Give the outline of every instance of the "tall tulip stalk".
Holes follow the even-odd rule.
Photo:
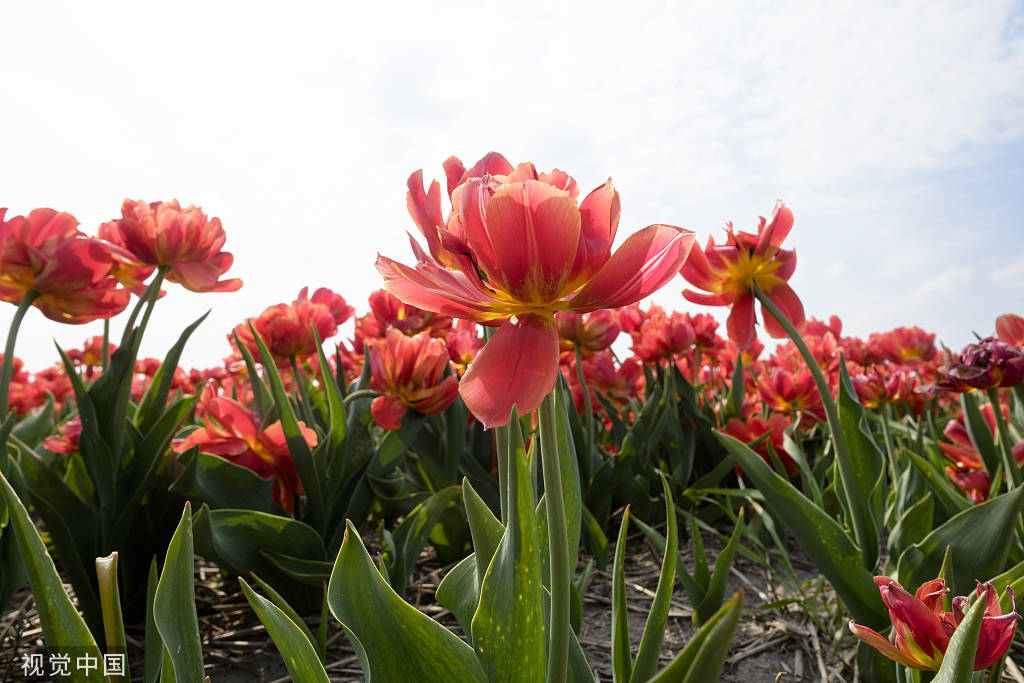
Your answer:
[[[410,176],[408,206],[428,244],[428,251],[412,241],[416,264],[413,268],[380,255],[376,264],[390,292],[409,305],[498,328],[463,376],[458,390],[470,411],[488,428],[506,426],[514,409],[525,415],[539,408],[539,428],[549,547],[551,601],[547,681],[564,681],[568,657],[570,586],[576,549],[570,543],[566,519],[566,499],[580,500],[579,479],[567,477],[560,462],[554,392],[558,369],[559,338],[554,319],[557,312],[583,313],[633,304],[666,284],[682,266],[693,243],[693,233],[670,225],[651,225],[630,236],[618,250],[612,251],[620,213],[620,197],[609,179],[578,203],[579,189],[574,179],[560,169],[540,174],[530,162],[513,166],[503,156],[491,153],[467,171],[457,159],[445,163],[452,212],[443,220],[439,183],[435,182],[424,192],[419,171]],[[508,480],[498,482],[504,499],[507,495]],[[510,463],[498,470],[507,476]]]

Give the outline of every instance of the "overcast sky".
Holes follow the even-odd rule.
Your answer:
[[[183,365],[214,366],[230,351],[225,336],[235,324],[273,304],[293,300],[301,287],[331,287],[364,313],[367,295],[382,284],[373,264],[377,251],[411,263],[405,231],[416,229],[405,209],[405,181],[412,170],[443,179],[440,163],[452,153],[471,163],[489,150],[573,174],[585,194],[611,175],[622,197],[620,239],[651,222],[672,223],[720,240],[726,220],[749,231],[780,197],[793,209],[797,222],[786,244],[799,254],[793,285],[811,316],[839,315],[851,335],[920,324],[955,349],[993,328],[996,315],[1024,311],[1024,5],[1020,2],[771,2],[408,3],[12,2],[0,3],[0,203],[14,216],[44,205],[73,213],[88,234],[119,213],[122,199],[177,199],[221,218],[243,288],[232,294],[194,294],[172,284],[156,310],[141,353],[162,357],[186,323],[213,309],[186,349]],[[35,371],[58,359],[51,340],[73,348],[103,327],[57,325],[33,310],[24,322],[16,352]],[[670,309],[702,311],[680,297],[685,282],[678,277],[653,298]],[[0,334],[5,334],[15,306],[0,307]]]

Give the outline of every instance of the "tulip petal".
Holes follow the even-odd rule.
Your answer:
[[[708,259],[707,253],[715,254],[715,247],[710,237],[705,250],[698,249],[692,249],[680,270],[680,274],[691,284],[707,291],[715,291],[722,280],[722,274],[717,272]]]
[[[693,303],[704,305],[718,306],[725,305],[729,305],[731,299],[729,295],[721,294],[712,294],[692,291],[694,290],[685,289],[682,293],[685,299]]]
[[[537,315],[526,315],[503,325],[484,346],[470,365],[460,384],[459,392],[470,411],[487,429],[508,424],[512,407],[517,406],[520,414],[526,414],[536,409],[546,395],[552,391],[558,371],[558,335],[553,321]]]
[[[734,301],[727,320],[727,327],[728,337],[742,350],[747,348],[756,340],[754,302],[753,294],[744,293]]]
[[[408,408],[395,396],[378,396],[371,402],[371,412],[374,422],[383,429],[388,430],[398,430],[401,426],[402,418]]]
[[[428,262],[422,262],[414,269],[379,254],[375,266],[384,279],[386,289],[407,304],[430,311],[480,322],[486,322],[502,316],[493,313],[497,301],[485,297],[461,272],[448,271]]]
[[[780,282],[769,291],[765,291],[768,298],[775,304],[798,331],[802,331],[805,325],[805,316],[802,303],[793,289],[784,282]],[[765,328],[769,335],[775,338],[784,338],[788,336],[785,330],[771,314],[762,310]]]
[[[444,228],[444,221],[441,210],[440,184],[436,181],[432,181],[426,193],[423,188],[422,170],[417,170],[408,178],[407,208],[410,215],[426,239],[430,252],[436,260],[439,256],[441,246],[437,231]]]
[[[544,303],[557,299],[564,291],[580,240],[581,219],[579,210],[567,192],[537,180],[501,186],[487,203],[485,228],[493,249],[498,271],[490,273],[514,297],[522,301]]]
[[[907,657],[904,653],[900,651],[888,640],[872,629],[856,624],[851,620],[849,624],[849,629],[859,640],[872,647],[889,659],[908,667],[921,669],[920,664]]]
[[[896,582],[886,577],[875,577],[881,596],[889,611],[894,627],[902,634],[909,647],[919,648],[924,657],[934,658],[945,651],[949,638],[935,613],[919,599],[909,593]]]
[[[657,224],[647,227],[631,235],[612,255],[608,261],[570,302],[571,310],[578,312],[586,312],[600,308],[617,308],[636,302],[652,293],[667,283],[678,271],[690,252],[694,238],[694,232],[673,226]]]
[[[794,223],[794,217],[792,212],[781,200],[777,200],[772,215],[763,231],[759,231],[758,240],[755,250],[755,254],[763,254],[770,247],[778,248],[789,233]]]
[[[581,228],[579,244],[570,279],[575,282],[579,279],[584,281],[608,261],[617,230],[620,213],[620,198],[610,179],[606,183],[592,191],[583,201],[579,208],[581,216]]]

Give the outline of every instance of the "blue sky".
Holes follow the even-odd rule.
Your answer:
[[[234,294],[193,294],[173,285],[158,306],[142,354],[162,356],[186,322],[212,309],[185,352],[184,365],[215,366],[229,351],[225,336],[236,323],[276,303],[292,300],[302,286],[330,287],[363,312],[367,295],[382,284],[372,265],[377,252],[409,261],[404,181],[418,167],[428,177],[442,177],[440,162],[452,153],[470,163],[489,150],[573,173],[585,193],[611,175],[623,199],[620,238],[652,222],[673,223],[719,239],[726,220],[750,230],[780,197],[794,210],[797,224],[786,243],[799,253],[793,284],[811,316],[839,315],[852,335],[918,324],[954,348],[992,330],[997,314],[1024,311],[1024,17],[1021,2],[754,2],[620,3],[393,3],[383,7],[311,2],[237,5],[187,2],[159,5],[136,3],[6,3],[0,6],[0,88],[0,204],[16,215],[44,205],[74,213],[87,233],[118,214],[123,199],[180,199],[221,218],[243,288]],[[75,347],[102,326],[61,326],[33,311],[26,319],[16,352],[34,370],[57,360],[50,339]],[[699,311],[679,296],[686,283],[679,277],[653,298],[670,309]],[[14,306],[0,308],[0,329],[7,329]]]

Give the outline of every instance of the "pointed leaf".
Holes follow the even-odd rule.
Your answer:
[[[83,654],[99,657],[100,653],[94,638],[65,591],[59,576],[38,532],[32,523],[27,511],[6,478],[0,473],[0,496],[9,513],[9,525],[12,529],[25,564],[39,617],[45,643],[52,652],[64,647],[80,648]],[[73,670],[71,681],[85,681],[89,676],[85,673]]]
[[[333,570],[328,590],[328,599],[332,613],[342,624],[362,664],[367,683],[386,683],[392,681],[420,681],[424,683],[479,683],[487,679],[473,649],[449,631],[401,599],[381,577],[354,527],[349,524]]]
[[[196,328],[204,321],[209,314],[208,310],[204,315],[184,329],[158,368],[139,404],[136,414],[135,423],[141,432],[146,433],[157,420],[166,405],[174,374],[178,366],[182,352],[187,341]]]
[[[390,582],[397,593],[404,593],[408,575],[413,569],[435,526],[448,505],[460,492],[460,486],[453,485],[434,493],[405,517],[399,525],[392,533],[395,545],[396,553],[389,568]]]
[[[889,624],[888,613],[879,599],[877,588],[870,573],[863,569],[861,552],[844,530],[836,521],[799,492],[791,483],[772,471],[759,455],[734,438],[716,431],[716,436],[729,453],[733,455],[745,474],[764,495],[766,506],[774,517],[789,531],[803,548],[808,558],[825,575],[858,623],[877,629]]]
[[[613,679],[614,683],[627,683],[632,673],[632,661],[624,571],[625,549],[630,518],[628,505],[623,513],[615,549],[612,574],[612,614],[611,637]]]
[[[664,636],[665,627],[669,613],[678,557],[678,538],[676,524],[675,508],[666,476],[662,473],[661,478],[665,501],[667,526],[666,539],[667,543],[661,569],[661,573],[642,636],[630,681],[640,683],[649,680],[656,672]]]
[[[698,626],[708,621],[721,607],[724,597],[728,575],[736,552],[740,545],[739,541],[744,532],[744,510],[741,509],[733,532],[725,547],[716,559],[713,572],[708,583],[704,599],[696,607],[694,613],[694,623]]]
[[[718,680],[742,611],[743,590],[722,606],[692,638],[674,660],[654,677],[650,679],[651,683],[704,683]]]
[[[272,602],[255,593],[242,577],[239,580],[246,598],[270,636],[282,657],[292,679],[298,683],[329,682],[328,677],[311,641],[311,634],[302,631],[289,616]]]
[[[545,621],[543,616],[540,550],[533,491],[528,477],[525,450],[515,408],[513,408],[511,423],[509,486],[511,508],[508,524],[482,582],[480,602],[472,622],[473,643],[489,681],[543,681],[546,669],[545,646]]]
[[[204,677],[203,661],[194,591],[194,561],[191,512],[190,504],[186,502],[181,520],[171,540],[154,597],[154,620],[172,664],[176,681],[199,681]]]
[[[975,588],[974,581],[994,576],[1004,570],[1010,547],[1013,541],[1016,523],[1024,508],[1024,486],[958,513],[932,532],[919,543],[911,546],[899,557],[898,576],[902,586],[917,586],[936,576],[940,568],[947,546],[952,546],[955,584],[950,587],[952,595],[965,595]]]

